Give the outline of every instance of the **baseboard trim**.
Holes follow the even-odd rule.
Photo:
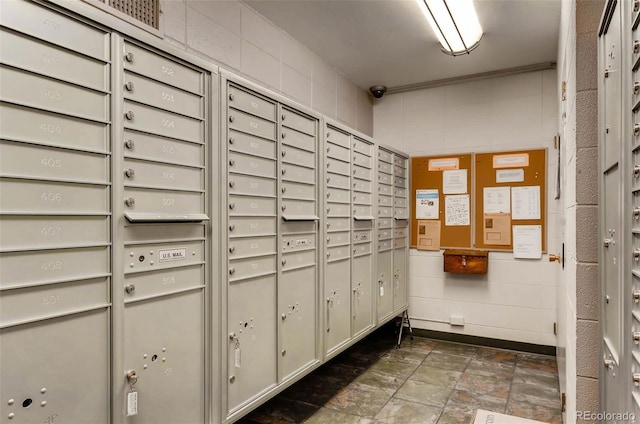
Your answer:
[[[475,336],[437,331],[432,330],[418,329],[414,328],[412,333],[416,336],[446,341],[470,344],[496,348],[520,351],[525,352],[555,356],[556,354],[556,346],[539,345],[528,343],[504,340]]]

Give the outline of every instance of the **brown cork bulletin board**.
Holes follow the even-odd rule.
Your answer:
[[[454,154],[449,155],[426,157],[411,157],[411,180],[409,198],[411,205],[411,247],[417,247],[418,219],[425,219],[416,217],[416,191],[421,190],[438,190],[438,218],[431,218],[441,220],[440,248],[472,248],[472,226],[474,219],[473,209],[472,184],[473,165],[472,154]],[[445,194],[443,194],[443,173],[450,170],[466,170],[466,194],[470,195],[469,204],[469,225],[463,225],[449,226],[445,225]]]
[[[475,191],[474,247],[480,249],[512,251],[513,247],[512,225],[540,225],[542,229],[541,251],[546,253],[546,187],[547,149],[516,151],[475,154]],[[499,206],[508,203],[509,210],[500,211]],[[537,209],[539,217],[534,216]],[[485,203],[485,192],[488,196]]]

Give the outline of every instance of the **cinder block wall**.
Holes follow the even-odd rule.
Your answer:
[[[577,252],[576,295],[577,315],[576,332],[577,410],[599,411],[598,395],[599,351],[600,328],[599,319],[598,258],[597,230],[598,226],[598,179],[597,84],[597,45],[599,21],[605,4],[604,0],[578,0],[576,4],[576,180],[576,223],[578,228],[576,242]]]

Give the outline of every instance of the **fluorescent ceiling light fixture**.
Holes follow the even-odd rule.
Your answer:
[[[480,40],[483,34],[474,6],[473,0],[417,0],[420,7],[426,17],[442,46],[442,50],[446,53],[455,56],[467,54],[478,46]]]

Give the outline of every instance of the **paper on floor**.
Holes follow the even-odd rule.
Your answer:
[[[488,411],[484,410],[478,409],[472,418],[471,424],[547,424],[540,421],[532,420]]]

